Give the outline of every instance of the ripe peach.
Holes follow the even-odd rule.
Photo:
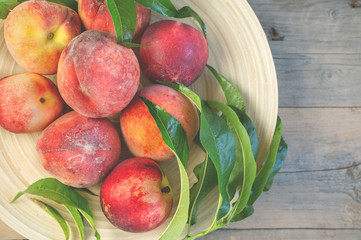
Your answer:
[[[138,60],[132,50],[117,44],[114,36],[108,33],[94,30],[89,30],[82,33],[71,41],[65,49],[60,57],[57,76],[57,80],[59,91],[64,100],[70,107],[84,116],[96,118],[107,117],[120,111],[131,101],[137,90],[139,83],[140,73]]]
[[[42,0],[30,0],[22,3],[17,6],[11,11],[6,19],[4,26],[4,36],[7,47],[13,57],[18,64],[30,72],[35,72],[41,74],[52,74],[56,73],[59,59],[61,53],[70,40],[81,33],[81,23],[78,14],[70,8],[50,2]]]
[[[81,115],[74,111],[72,111],[59,118],[46,128],[41,135],[37,143],[37,151],[39,155],[42,166],[50,173],[63,183],[75,187],[88,187],[99,183],[110,170],[116,165],[120,155],[121,146],[118,132],[109,120],[105,118],[101,119],[88,118]]]
[[[136,96],[129,105],[121,112],[120,119],[120,124],[124,139],[126,144],[133,155],[139,157],[147,157],[159,161],[164,161],[170,159],[174,154],[163,141],[161,134],[154,120],[150,114],[145,104]],[[141,96],[160,106],[178,120],[186,132],[188,143],[191,143],[197,132],[199,127],[199,122],[197,110],[191,101],[186,97],[177,91],[169,87],[161,85],[152,85],[139,91],[137,95]]]
[[[78,0],[78,9],[79,15],[86,29],[91,30],[97,30],[104,31],[110,33],[115,34],[115,30],[113,22],[110,13],[108,9],[106,0]],[[151,16],[151,11],[147,8],[135,2],[137,11],[137,23],[133,39],[135,40],[141,36],[145,29],[149,24]]]
[[[122,162],[107,176],[102,185],[100,193],[100,200],[102,209],[105,215],[113,225],[125,231],[132,232],[142,232],[151,230],[155,228],[165,221],[169,215],[172,206],[173,198],[173,194],[166,176],[158,165],[153,160],[146,158],[131,158]]]
[[[140,44],[147,46],[139,48],[139,60],[142,69],[151,80],[159,80],[171,82],[178,82],[188,86],[192,84],[201,74],[203,71],[208,59],[208,47],[206,39],[201,32],[189,25],[170,20],[163,20],[152,24],[147,28],[142,37]]]
[[[29,133],[41,131],[60,115],[64,104],[55,85],[47,78],[34,73],[23,73],[9,76],[0,80],[0,125],[7,130],[16,133]]]

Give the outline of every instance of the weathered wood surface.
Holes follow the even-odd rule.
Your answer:
[[[256,211],[252,217],[241,222],[232,224],[225,230],[219,230],[202,239],[211,240],[216,239],[233,240],[237,239],[276,240],[320,239],[355,240],[361,239],[361,28],[361,8],[351,8],[352,0],[249,0],[267,35],[274,58],[278,76],[280,108],[279,112],[284,124],[284,136],[289,146],[289,153],[284,167],[276,178],[271,191],[262,195],[255,205]],[[0,223],[0,239],[20,239],[18,235]]]

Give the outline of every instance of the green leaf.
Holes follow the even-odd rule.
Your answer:
[[[179,169],[181,182],[180,197],[176,211],[169,225],[159,238],[161,240],[166,240],[177,239],[182,233],[188,219],[189,199],[189,182],[185,167],[187,164],[189,155],[188,152],[188,145],[185,133],[181,125],[175,118],[160,107],[145,98],[138,96],[146,105],[149,111],[153,117],[162,135],[164,141],[171,150],[172,150],[176,157]]]
[[[256,200],[261,194],[262,193],[267,182],[275,162],[277,155],[280,143],[282,136],[283,128],[282,123],[280,118],[278,117],[274,134],[270,147],[270,148],[264,163],[262,167],[256,177],[253,186],[252,190],[252,194],[250,198],[248,204],[253,205]]]
[[[196,223],[197,215],[198,208],[202,200],[216,187],[218,183],[217,178],[217,173],[215,168],[212,162],[206,154],[206,159],[193,170],[198,180],[192,187],[190,191],[190,207],[188,223],[189,223],[189,229],[190,231],[190,226]]]
[[[263,191],[269,191],[273,183],[274,177],[279,171],[282,167],[284,163],[287,154],[288,148],[288,147],[286,143],[283,138],[282,136],[281,139],[277,154],[276,158],[275,163],[271,171],[265,186]]]
[[[87,200],[83,197],[75,190],[71,187],[62,183],[54,178],[45,178],[39,180],[32,184],[25,190],[17,194],[11,202],[12,203],[15,201],[25,193],[40,196],[56,202],[62,204],[77,208],[87,220],[95,232],[95,236],[100,240],[100,236],[95,227],[95,223],[94,216]]]
[[[225,77],[217,72],[213,67],[207,64],[207,68],[209,69],[220,85],[222,89],[226,99],[227,104],[234,107],[239,109],[244,112],[246,112],[246,109],[244,101],[242,96],[238,89]]]
[[[171,16],[176,15],[177,11],[177,10],[170,0],[135,0],[137,3],[142,5],[164,16]]]
[[[146,105],[150,113],[154,119],[160,131],[161,131],[163,140],[169,148],[173,151],[175,151],[183,165],[186,169],[187,165],[189,156],[188,144],[186,134],[182,126],[177,119],[174,118],[174,117],[159,106],[156,105],[144,97],[138,96]]]
[[[230,208],[228,192],[227,187],[231,173],[235,163],[235,140],[232,132],[228,126],[225,120],[220,117],[212,110],[208,106],[205,101],[202,101],[202,106],[200,128],[200,137],[201,143],[204,148],[209,155],[217,171],[218,180],[220,193],[223,199],[225,204],[223,204],[218,214],[218,218],[220,218],[227,214]]]
[[[73,218],[74,222],[76,223],[77,227],[80,237],[81,240],[85,239],[84,238],[84,224],[81,216],[77,208],[71,206],[65,205],[64,205],[67,209]]]
[[[31,200],[39,206],[46,212],[51,216],[58,222],[64,233],[65,237],[66,240],[68,240],[70,236],[70,231],[68,226],[65,220],[57,210],[46,203],[42,201],[35,199],[32,198]]]
[[[239,197],[232,209],[232,213],[229,215],[231,216],[240,212],[244,209],[250,196],[251,191],[252,187],[256,174],[256,164],[253,155],[250,141],[246,130],[240,121],[236,113],[228,106],[224,104],[218,102],[212,101],[208,101],[209,105],[213,107],[222,112],[225,116],[230,122],[235,131],[236,135],[236,141],[240,144],[242,156],[237,159],[240,163],[242,171],[239,176],[234,176],[235,178],[239,177],[238,182],[241,183],[241,189],[239,193]],[[237,187],[237,181],[231,178],[233,185],[228,185],[231,189],[233,195],[231,198],[233,198],[235,191]],[[228,222],[232,217],[229,217],[227,221]]]
[[[168,83],[157,81],[160,83],[172,87],[188,97],[197,107],[201,113],[200,130],[200,142],[212,161],[216,169],[217,173],[220,192],[225,204],[223,204],[220,212],[219,213],[219,217],[225,216],[230,208],[229,199],[227,191],[227,186],[235,161],[235,141],[231,130],[224,119],[219,116],[212,110],[208,107],[207,103],[191,90],[183,85],[178,83]]]
[[[98,196],[98,195],[94,193],[87,188],[79,188],[71,187],[74,189],[78,191],[84,192],[93,196]]]
[[[0,3],[0,17],[1,19],[5,19],[10,11],[11,10],[15,7],[21,3],[27,1],[25,0],[1,0]],[[66,6],[71,8],[75,11],[77,11],[77,7],[78,5],[76,1],[74,0],[48,0],[46,1],[52,2]]]
[[[202,109],[202,101],[200,97],[195,93],[187,87],[179,83],[175,83],[162,81],[157,80],[156,82],[160,84],[168,86],[180,92],[189,98],[195,105],[200,112]]]
[[[170,0],[134,0],[138,3],[162,15],[167,17],[182,18],[186,18],[191,17],[196,20],[199,24],[202,30],[204,36],[206,39],[207,35],[206,26],[201,18],[193,9],[188,6],[182,7],[181,9],[177,10]]]
[[[255,202],[262,193],[265,187],[276,160],[282,136],[283,128],[282,123],[280,118],[278,117],[276,126],[273,138],[270,147],[269,151],[262,167],[256,176],[252,188],[251,194],[249,199],[247,205],[250,206],[254,204]],[[241,213],[235,214],[231,220],[233,222],[238,221],[243,219],[247,216],[250,216],[248,210],[249,212],[249,207],[248,209],[244,209]]]
[[[253,154],[255,159],[257,158],[258,148],[258,137],[255,126],[250,118],[247,114],[247,113],[235,107],[231,106],[230,106],[237,115],[248,134],[251,144]]]
[[[121,44],[125,42],[132,42],[133,38],[136,27],[137,19],[137,15],[136,6],[134,0],[107,0],[107,5],[113,21],[117,38],[117,43]],[[131,43],[126,43],[129,44]]]

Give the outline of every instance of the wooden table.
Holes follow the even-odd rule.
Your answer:
[[[289,152],[284,167],[276,177],[271,191],[262,195],[255,205],[255,212],[253,216],[241,222],[229,225],[228,229],[217,231],[202,239],[211,240],[216,239],[277,240],[320,239],[361,240],[361,24],[361,7],[353,8],[351,5],[355,0],[249,0],[265,31],[273,54],[278,76],[279,90],[279,114],[284,124],[284,136],[289,146]],[[0,239],[22,239],[24,238],[0,222]]]

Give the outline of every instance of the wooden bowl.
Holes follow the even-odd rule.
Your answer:
[[[278,109],[278,95],[276,74],[272,57],[266,37],[258,20],[246,0],[234,0],[222,1],[218,0],[200,1],[195,0],[189,1],[179,0],[174,2],[178,8],[187,4],[199,13],[207,26],[210,54],[208,63],[233,82],[240,90],[246,103],[248,112],[255,124],[260,141],[258,156],[260,160],[265,157],[274,131]],[[28,134],[14,134],[0,128],[0,180],[1,184],[0,193],[0,219],[25,237],[31,239],[63,239],[64,235],[58,224],[53,219],[30,200],[30,195],[25,195],[12,204],[8,203],[17,193],[25,189],[32,183],[39,179],[50,176],[39,163],[35,146],[40,133]],[[93,210],[96,220],[96,225],[103,239],[156,239],[165,229],[171,218],[160,227],[150,232],[137,234],[130,234],[117,229],[108,222],[102,213],[99,202],[99,197],[85,194]],[[206,69],[202,76],[191,88],[205,99],[211,100],[225,101],[218,83]],[[17,73],[26,71],[16,64],[7,50],[3,36],[3,27],[4,21],[0,21],[0,78]],[[213,191],[203,203],[199,211],[199,223],[194,227],[195,233],[206,229],[212,219],[217,202],[217,191]],[[170,183],[175,193],[175,203],[171,214],[174,214],[179,194],[178,169],[175,161],[171,160],[161,165],[170,179]],[[195,182],[195,178],[192,173],[193,167],[205,159],[202,151],[194,145],[191,149],[188,171],[191,184]],[[51,202],[70,223],[71,239],[79,239],[77,229],[66,209]],[[86,224],[86,239],[93,239],[93,232]],[[192,25],[199,29],[197,23],[191,19],[182,19],[181,21]],[[154,13],[152,17],[153,22],[165,18]],[[94,192],[98,193],[101,185],[91,188]],[[56,82],[56,76],[47,76]]]

